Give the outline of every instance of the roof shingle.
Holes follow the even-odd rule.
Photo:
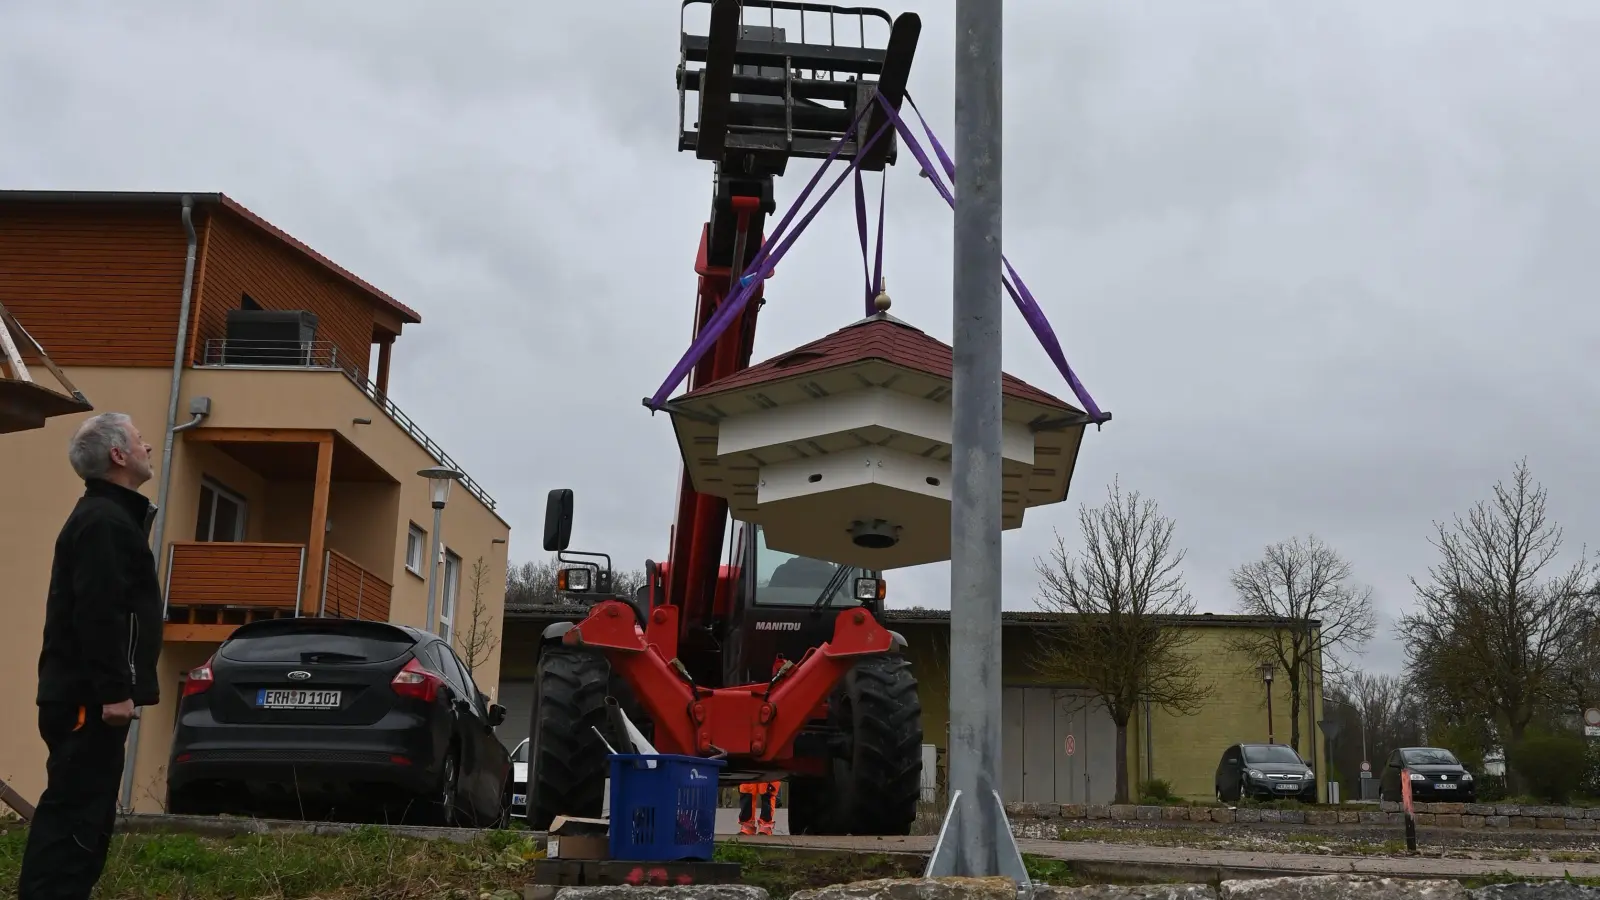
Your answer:
[[[947,380],[953,378],[953,351],[951,347],[908,324],[885,313],[879,313],[851,324],[826,336],[688,392],[679,399],[695,398],[719,394],[874,359]],[[1076,407],[1009,374],[1002,374],[1002,396],[1075,413],[1081,412]]]

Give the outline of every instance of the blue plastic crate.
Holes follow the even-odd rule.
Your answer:
[[[610,756],[610,794],[609,845],[612,860],[667,862],[685,860],[710,860],[713,854],[720,771],[725,767],[726,761],[685,756],[616,754]]]

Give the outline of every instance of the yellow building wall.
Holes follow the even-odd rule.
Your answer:
[[[1268,738],[1265,688],[1254,665],[1227,648],[1228,639],[1244,633],[1241,628],[1192,626],[1198,638],[1186,651],[1197,658],[1202,679],[1213,686],[1213,694],[1195,715],[1181,716],[1151,707],[1150,741],[1146,741],[1143,708],[1128,723],[1128,757],[1130,788],[1147,779],[1147,758],[1154,777],[1168,781],[1176,795],[1190,799],[1213,798],[1214,773],[1224,749],[1234,742],[1265,742]],[[908,656],[918,679],[925,742],[939,746],[941,768],[947,743],[949,715],[949,631],[947,623],[896,622],[890,626],[908,639]],[[1006,687],[1034,686],[1077,687],[1044,677],[1030,665],[1030,657],[1039,647],[1038,630],[1024,625],[1007,625],[1002,633],[1002,680]],[[1320,699],[1312,713],[1307,679],[1301,713],[1301,756],[1312,761],[1311,739],[1317,740],[1315,771],[1325,790],[1324,746],[1313,723],[1322,717]],[[1275,742],[1290,743],[1290,690],[1281,668],[1275,675],[1272,713]]]
[[[411,520],[432,531],[432,511],[426,481],[414,474],[435,461],[339,372],[186,370],[180,393],[180,413],[194,396],[211,396],[213,414],[202,427],[335,429],[400,481],[399,485],[337,484],[330,495],[331,546],[390,579],[394,587],[390,620],[423,627],[427,594],[426,580],[403,570],[407,525]],[[18,725],[0,733],[0,776],[31,801],[37,799],[44,786],[45,749],[34,728],[38,657],[54,538],[83,488],[65,458],[69,439],[86,415],[52,418],[44,429],[4,436],[0,454],[10,470],[37,474],[7,481],[0,493],[0,571],[7,573],[0,596],[14,616],[0,638],[0,656],[13,689],[0,698],[0,717]],[[201,473],[209,474],[250,501],[248,540],[300,543],[306,540],[310,514],[310,484],[302,492],[271,484],[218,449],[178,436],[174,443],[164,542],[193,540]],[[443,544],[463,559],[455,628],[457,652],[462,656],[471,618],[473,564],[483,558],[480,619],[490,625],[492,642],[472,673],[481,691],[496,697],[509,525],[458,485],[443,513]],[[151,446],[156,472],[142,492],[156,501],[170,369],[73,367],[65,370],[100,411],[129,413]],[[133,783],[134,808],[142,813],[160,810],[179,678],[214,652],[215,644],[167,643],[159,664],[163,703],[142,712]],[[167,558],[164,547],[156,555],[164,577]],[[361,527],[376,518],[385,528]]]

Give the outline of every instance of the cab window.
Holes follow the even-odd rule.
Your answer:
[[[840,565],[767,548],[763,529],[756,525],[755,578],[755,606],[809,607],[817,603],[840,568]],[[860,602],[854,598],[854,578],[870,575],[866,570],[852,567],[835,584],[825,605],[836,608],[859,606]]]

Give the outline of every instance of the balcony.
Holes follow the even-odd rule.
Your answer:
[[[382,344],[377,381],[371,381],[335,343],[324,341],[271,341],[228,339],[207,339],[196,363],[197,368],[232,369],[338,371],[439,464],[457,471],[465,471],[420,426],[387,396],[388,344]],[[469,476],[463,475],[460,485],[492,511],[496,503],[482,487]]]
[[[325,574],[314,603],[305,596],[308,548],[304,544],[219,542],[174,542],[169,546],[166,587],[168,609],[164,635],[168,641],[222,641],[239,625],[263,619],[318,615],[384,621],[389,619],[392,585],[336,550],[325,551],[321,569]]]

